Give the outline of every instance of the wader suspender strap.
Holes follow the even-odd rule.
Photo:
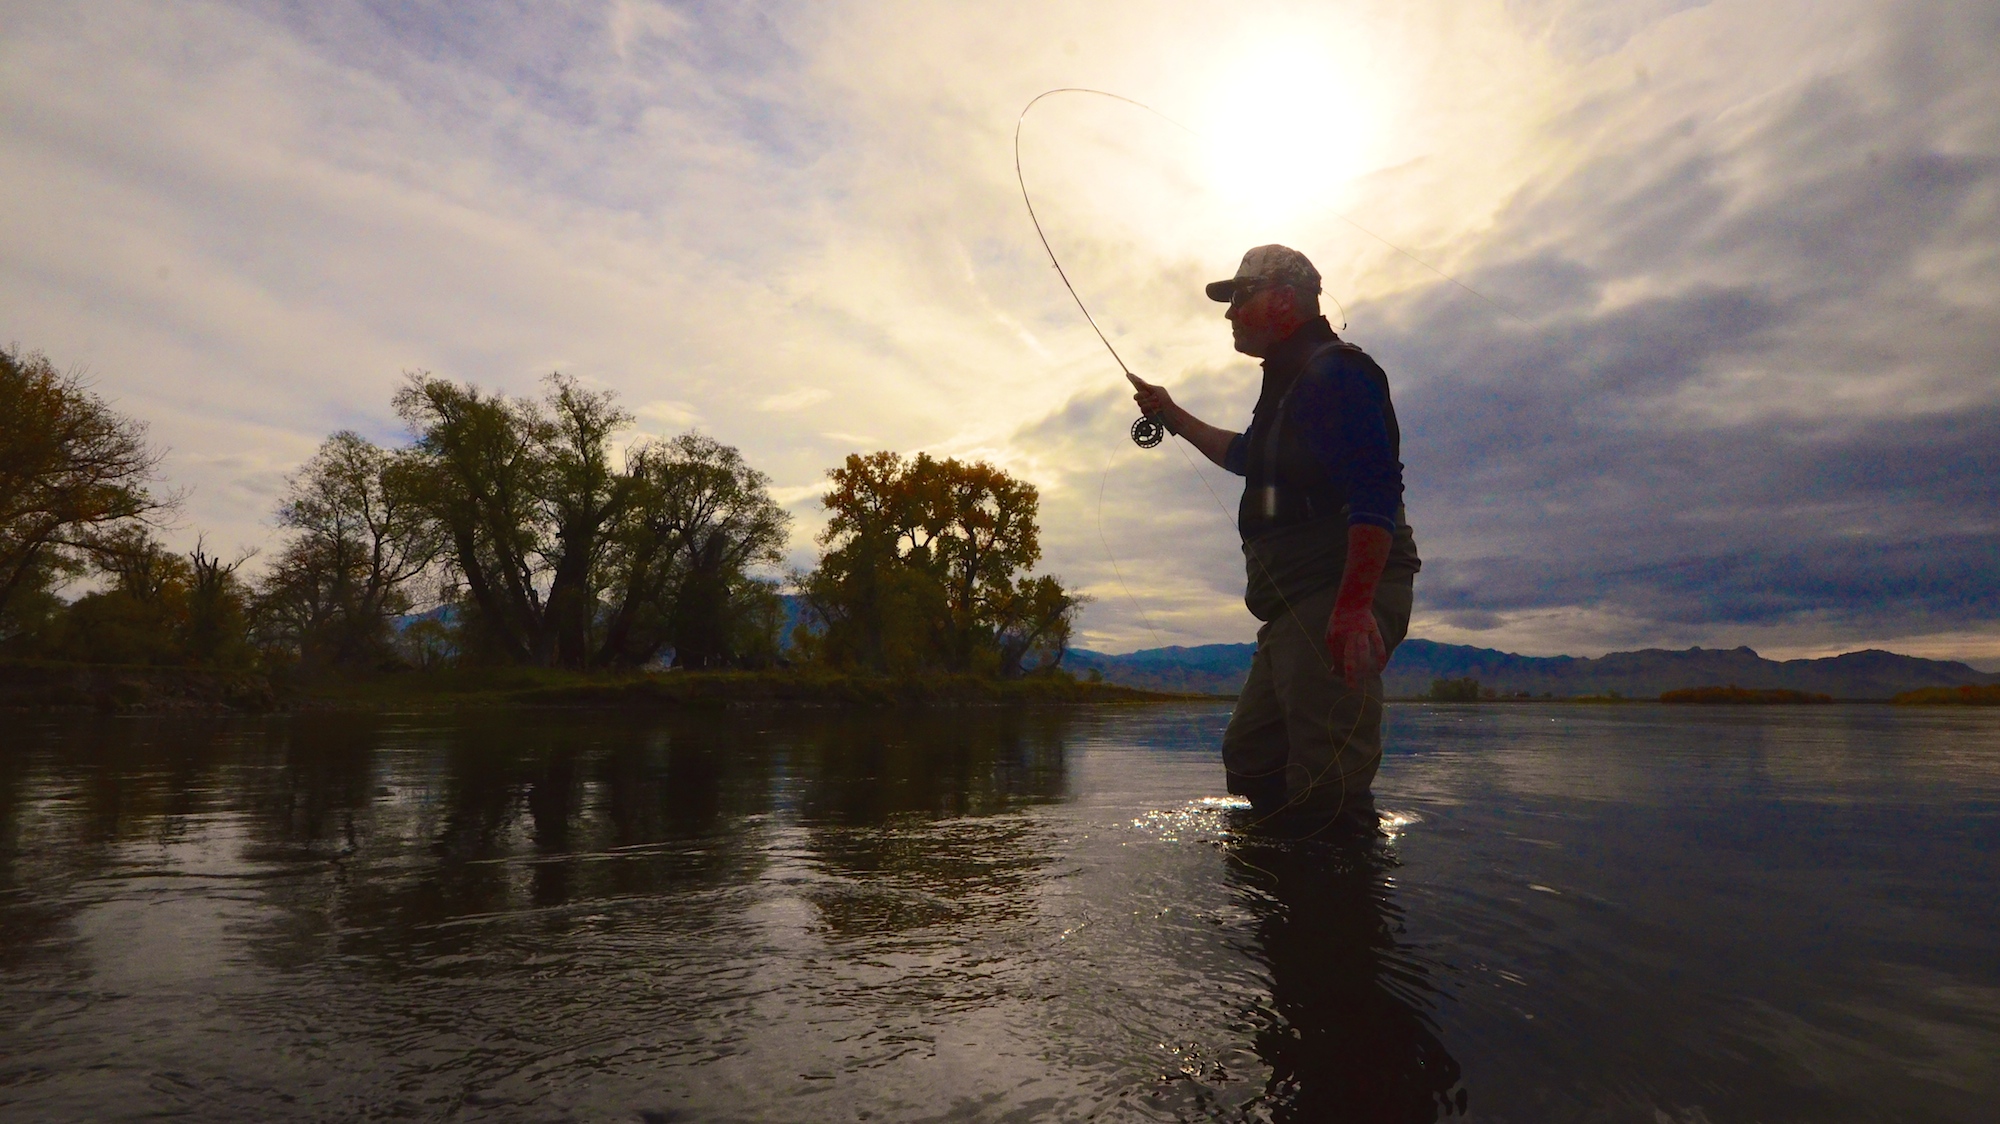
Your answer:
[[[1279,494],[1278,474],[1282,432],[1291,395],[1314,364],[1330,349],[1340,346],[1341,341],[1337,339],[1321,344],[1308,356],[1294,380],[1275,407],[1265,449],[1266,474],[1262,500],[1266,520],[1275,520],[1278,514]],[[1315,518],[1317,514],[1314,510],[1311,488],[1301,488],[1307,519]]]

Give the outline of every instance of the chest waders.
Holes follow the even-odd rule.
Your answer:
[[[1295,819],[1311,828],[1306,837],[1327,829],[1350,809],[1356,812],[1380,762],[1380,681],[1349,689],[1325,648],[1324,632],[1346,565],[1348,500],[1288,414],[1299,380],[1337,348],[1345,361],[1362,363],[1383,395],[1393,455],[1400,456],[1400,439],[1384,374],[1363,351],[1339,340],[1329,340],[1314,349],[1272,406],[1253,419],[1245,465],[1245,488],[1239,512],[1246,571],[1245,605],[1263,622],[1251,673],[1223,746],[1230,791],[1250,798],[1260,825]],[[1413,576],[1420,566],[1412,532],[1399,508],[1390,557],[1377,592],[1375,615],[1386,649],[1392,652],[1407,631]]]

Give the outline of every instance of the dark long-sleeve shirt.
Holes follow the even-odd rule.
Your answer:
[[[1403,494],[1402,465],[1398,457],[1399,436],[1385,378],[1376,364],[1356,348],[1324,346],[1339,339],[1325,319],[1320,317],[1281,342],[1264,362],[1264,386],[1249,430],[1234,437],[1225,454],[1224,468],[1246,476],[1251,434],[1275,416],[1277,404],[1290,396],[1285,408],[1287,427],[1294,430],[1348,503],[1348,525],[1369,525],[1395,532]]]

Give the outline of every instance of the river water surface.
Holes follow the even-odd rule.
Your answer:
[[[1376,844],[1258,841],[1223,792],[1216,748],[1227,705],[1065,710],[649,717],[554,712],[196,721],[159,718],[10,719],[0,734],[0,1119],[830,1121],[1010,1120],[1995,1121],[2000,1109],[2000,713],[1867,707],[1685,708],[1519,704],[1392,707],[1378,798],[1391,838]]]

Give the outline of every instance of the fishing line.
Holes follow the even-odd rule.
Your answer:
[[[1146,104],[1124,96],[1091,88],[1065,87],[1044,91],[1030,100],[1018,116],[1014,136],[1014,165],[1023,201],[1038,237],[1060,279],[1093,330],[1128,379],[1134,376],[1093,316],[1063,268],[1048,239],[1033,205],[1022,168],[1020,142],[1025,119],[1034,106],[1046,97],[1064,93],[1089,94],[1108,98],[1137,107],[1194,136],[1193,130]],[[1164,439],[1167,430],[1163,423],[1150,415],[1143,415],[1131,425],[1131,439],[1142,448],[1156,448]]]
[[[1163,648],[1167,646],[1142,606],[1129,588],[1110,548],[1102,526],[1102,510],[1105,486],[1112,463],[1112,456],[1107,452],[1105,465],[1100,477],[1095,521],[1099,539],[1122,590],[1159,646]]]
[[[1127,378],[1134,375],[1094,317],[1066,273],[1041,224],[1025,181],[1021,155],[1021,137],[1028,113],[1044,99],[1059,94],[1083,94],[1111,99],[1140,109],[1200,140],[1202,134],[1142,101],[1104,90],[1084,87],[1060,87],[1041,92],[1027,102],[1017,118],[1013,141],[1014,167],[1021,196],[1039,240],[1063,284],[1087,322]],[[1527,324],[1524,318],[1448,273],[1341,212],[1331,212],[1336,218],[1516,321]],[[1143,416],[1132,425],[1132,439],[1143,448],[1154,448],[1164,440],[1165,426],[1150,416]],[[1341,331],[1348,329],[1345,307],[1331,292],[1325,293],[1342,313]]]

